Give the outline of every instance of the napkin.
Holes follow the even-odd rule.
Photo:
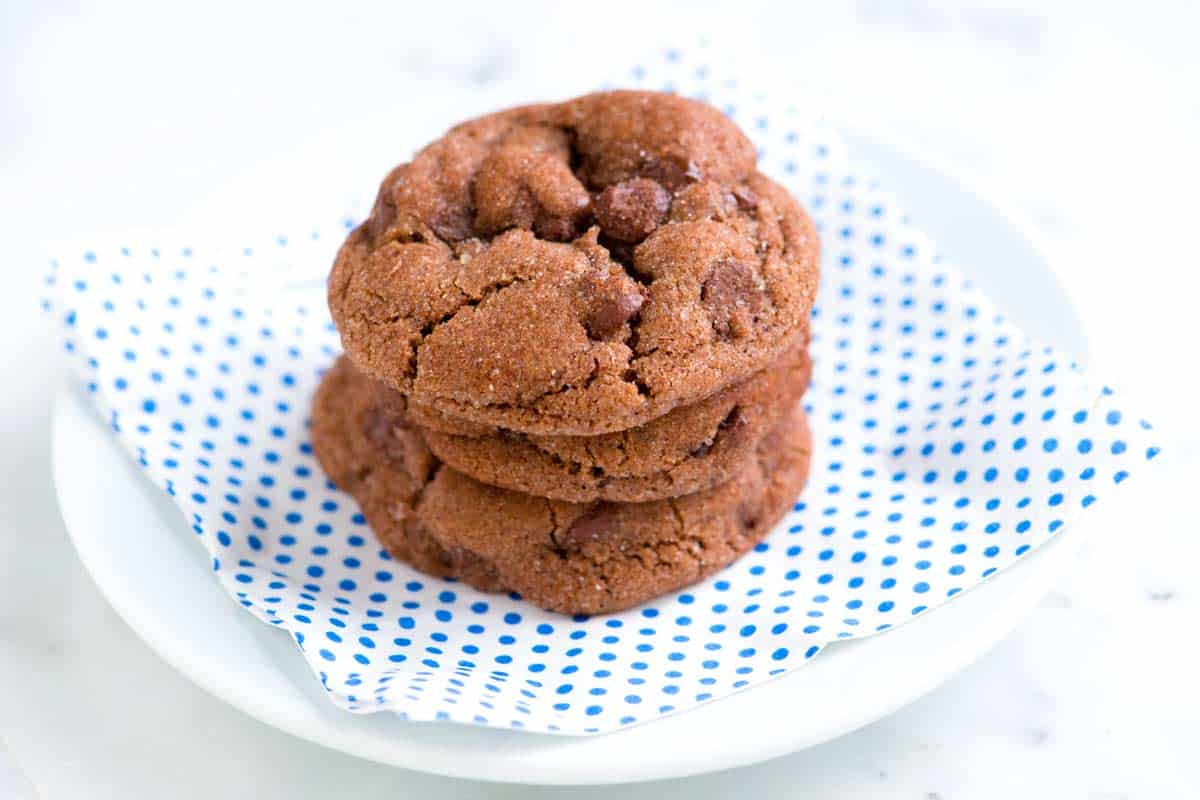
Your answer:
[[[809,484],[786,517],[751,553],[707,581],[622,613],[588,618],[547,613],[511,595],[492,595],[414,571],[382,551],[351,498],[331,487],[312,455],[307,417],[312,392],[340,349],[325,304],[323,279],[351,219],[254,242],[156,241],[143,233],[114,244],[65,249],[52,263],[44,306],[64,331],[66,349],[97,409],[149,479],[172,497],[211,560],[215,580],[248,612],[291,638],[334,704],[351,712],[392,711],[404,717],[578,735],[608,732],[715,701],[803,666],[836,640],[877,634],[930,613],[1063,533],[1158,452],[1148,426],[1064,354],[1023,334],[913,227],[893,198],[850,163],[835,131],[777,94],[747,90],[703,48],[655,53],[615,84],[673,91],[713,102],[740,124],[758,145],[762,169],[785,183],[812,212],[823,238],[823,279],[813,325],[814,374],[807,398],[816,448]]]

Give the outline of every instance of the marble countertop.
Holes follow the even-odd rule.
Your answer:
[[[138,2],[110,5],[102,15],[79,4],[6,3],[0,14],[0,61],[6,123],[0,127],[0,213],[6,218],[0,320],[10,346],[0,350],[8,385],[0,404],[0,796],[57,798],[194,797],[609,796],[612,790],[489,786],[427,776],[354,760],[276,732],[209,697],[157,658],[105,603],[75,557],[55,506],[48,453],[49,400],[66,371],[34,300],[46,251],[55,239],[119,227],[173,225],[195,216],[216,189],[278,155],[279,149],[383,103],[410,103],[415,114],[436,86],[515,87],[543,85],[547,73],[591,74],[672,36],[708,35],[745,53],[769,54],[778,72],[801,77],[832,116],[938,156],[1034,221],[1091,338],[1093,369],[1113,379],[1163,431],[1164,455],[1156,475],[1110,505],[1075,567],[1010,636],[947,684],[888,718],[826,745],[751,768],[621,790],[628,797],[788,796],[914,798],[1179,798],[1200,796],[1200,779],[1191,760],[1200,707],[1191,634],[1200,612],[1194,569],[1200,558],[1200,508],[1189,502],[1200,463],[1196,370],[1182,356],[1200,282],[1195,234],[1200,68],[1193,41],[1200,14],[1182,2],[1138,10],[1079,2],[962,4],[947,0],[861,1],[770,12],[757,2],[738,3],[736,14],[709,2],[675,8],[612,1],[603,13],[515,2],[489,20],[483,4],[404,12],[395,3],[361,7],[337,19],[287,13],[282,5],[205,4],[203,13]],[[249,187],[266,197],[293,192],[306,178],[298,169],[293,184]],[[1131,550],[1117,532],[1136,531],[1142,546]]]

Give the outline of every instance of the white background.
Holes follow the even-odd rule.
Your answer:
[[[1199,608],[1200,516],[1194,498],[1200,463],[1194,346],[1200,266],[1200,11],[1189,3],[1000,2],[983,5],[931,0],[794,3],[781,12],[756,3],[604,4],[457,3],[428,8],[358,4],[337,17],[295,4],[104,4],[6,2],[0,5],[0,334],[4,384],[0,404],[0,796],[89,797],[553,796],[556,792],[458,782],[367,764],[291,739],[219,704],[162,664],[112,612],[75,559],[55,509],[47,451],[49,400],[65,372],[53,330],[37,310],[38,285],[54,242],[137,226],[191,226],[199,238],[236,225],[249,230],[348,205],[418,141],[391,141],[384,119],[408,116],[431,136],[453,119],[456,87],[482,88],[497,102],[532,98],[567,79],[585,87],[659,42],[701,34],[806,86],[805,99],[859,129],[922,150],[976,176],[979,185],[1029,218],[1038,229],[1092,340],[1092,361],[1162,433],[1163,464],[1151,480],[1108,509],[1075,570],[1009,638],[950,683],[897,714],[836,742],[761,766],[627,791],[631,797],[777,796],[934,798],[1162,798],[1200,795],[1193,757],[1200,709],[1193,640]],[[607,796],[610,792],[573,790],[564,795]]]

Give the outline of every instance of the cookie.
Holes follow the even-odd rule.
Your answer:
[[[547,498],[577,502],[606,501],[641,502],[690,494],[724,482],[753,458],[760,439],[794,406],[806,388],[812,365],[802,344],[778,362],[740,384],[728,387],[700,402],[678,408],[637,428],[589,437],[523,434],[496,429],[449,433],[419,426],[422,415],[405,413],[404,398],[389,390],[382,390],[384,407],[394,412],[397,427],[419,427],[427,445],[442,462],[481,482]]]
[[[760,441],[754,458],[729,480],[708,490],[678,498],[642,503],[572,503],[550,500],[483,484],[439,462],[417,432],[388,424],[375,401],[369,380],[343,358],[328,372],[316,394],[312,415],[312,441],[315,453],[330,479],[355,497],[376,535],[394,557],[432,575],[456,578],[485,591],[513,591],[542,608],[569,614],[599,614],[621,610],[696,582],[722,568],[761,540],[793,504],[807,477],[812,439],[800,405]]]
[[[809,316],[817,285],[817,236],[810,218],[784,189],[756,170],[754,146],[727,117],[703,103],[660,93],[619,91],[588,95],[568,102],[511,109],[459,125],[391,172],[383,182],[370,217],[342,245],[328,281],[328,300],[346,352],[369,375],[446,417],[532,434],[591,435],[629,429],[739,382],[782,357]]]

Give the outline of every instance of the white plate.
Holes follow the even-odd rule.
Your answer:
[[[201,687],[252,716],[295,735],[361,757],[425,772],[496,781],[572,784],[624,782],[684,776],[757,762],[827,741],[888,714],[943,682],[1005,635],[1045,593],[1082,542],[1080,529],[1052,540],[1027,559],[937,611],[881,636],[834,644],[807,666],[775,681],[686,713],[605,736],[572,738],[454,725],[404,722],[390,715],[357,716],[337,710],[328,701],[287,635],[259,623],[229,600],[210,574],[206,558],[175,507],[141,475],[79,391],[67,387],[57,399],[53,443],[55,478],[63,516],[82,560],[111,604],[153,649]],[[852,159],[896,191],[917,222],[1028,332],[1086,358],[1085,336],[1051,270],[1025,227],[939,168],[861,136],[848,135]],[[804,709],[804,713],[778,714],[779,708]]]

